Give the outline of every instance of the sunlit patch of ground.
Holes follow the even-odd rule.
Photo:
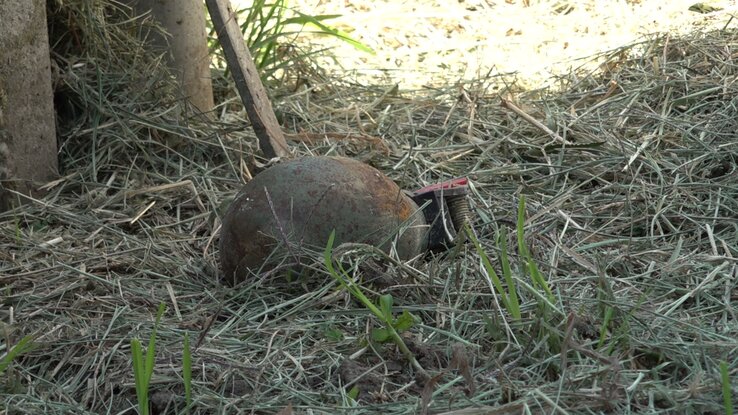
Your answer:
[[[693,0],[645,0],[641,1],[601,0],[538,1],[506,0],[412,1],[376,0],[295,0],[287,4],[309,15],[340,14],[340,18],[328,21],[376,51],[374,55],[361,52],[335,39],[323,37],[303,38],[299,41],[335,47],[330,58],[322,60],[322,67],[330,69],[338,66],[355,71],[360,80],[381,76],[399,82],[402,88],[415,88],[430,84],[437,85],[503,73],[516,72],[519,85],[526,87],[542,86],[553,74],[565,73],[584,62],[577,59],[632,43],[648,33],[661,32],[684,33],[694,30],[724,27],[738,8],[735,1],[708,1],[708,5],[720,10],[704,13],[688,10],[697,3]],[[246,6],[249,2],[241,0],[235,2]]]

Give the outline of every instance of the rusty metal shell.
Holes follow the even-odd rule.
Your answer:
[[[276,165],[259,174],[241,189],[223,216],[220,240],[220,261],[227,282],[234,283],[244,280],[250,273],[270,269],[274,258],[284,259],[303,247],[310,247],[323,250],[332,230],[337,231],[334,246],[346,242],[368,243],[389,250],[389,240],[396,236],[396,248],[399,256],[404,259],[415,257],[427,247],[427,224],[418,207],[395,183],[373,167],[351,159],[336,157],[306,157]]]

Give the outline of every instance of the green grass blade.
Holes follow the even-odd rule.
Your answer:
[[[14,347],[7,352],[0,360],[0,374],[2,374],[13,361],[15,359],[21,355],[31,350],[34,346],[32,341],[33,339],[31,335],[27,335],[22,338],[16,343]]]
[[[614,311],[613,307],[609,306],[606,306],[604,314],[603,322],[601,323],[600,330],[600,336],[597,348],[600,349],[604,344],[606,338],[607,330],[613,317]]]
[[[157,328],[164,313],[166,308],[164,303],[160,303],[157,313],[155,323],[149,341],[145,358],[144,358],[140,341],[137,339],[131,339],[131,348],[137,397],[139,405],[139,410],[142,415],[148,415],[149,411],[148,402],[148,390],[154,367],[155,349],[156,336]]]
[[[555,304],[556,299],[551,290],[547,281],[543,275],[540,271],[537,265],[533,260],[529,252],[526,252],[526,258],[531,278],[536,284],[539,288],[543,289],[550,303]]]
[[[465,228],[467,235],[474,245],[477,252],[481,259],[485,269],[506,310],[518,321],[521,317],[520,308],[518,303],[513,304],[509,295],[505,291],[502,285],[500,278],[494,270],[490,261],[480,242],[467,225]],[[512,290],[515,288],[509,288]]]
[[[346,33],[338,29],[329,26],[321,22],[330,16],[325,16],[321,19],[308,15],[296,11],[297,17],[286,19],[285,24],[290,23],[299,24],[307,26],[313,26],[318,29],[317,33],[328,35],[332,36],[352,46],[358,50],[371,54],[375,54],[375,51],[366,45],[352,38]]]
[[[527,247],[524,240],[525,211],[525,196],[521,194],[518,208],[516,222],[516,232],[518,247],[521,257],[527,251]]]
[[[335,230],[330,233],[324,252],[324,263],[330,274],[342,287],[346,289],[379,319],[385,321],[384,315],[380,309],[372,303],[372,302],[359,288],[355,286],[351,279],[346,276],[342,269],[340,273],[334,268],[332,257],[332,253],[335,237]]]
[[[324,21],[338,18],[342,16],[341,14],[336,14],[314,15],[315,16],[307,15],[296,11],[297,16],[285,19],[285,23],[292,24],[297,24],[304,25],[309,24],[315,22],[322,22]]]
[[[556,303],[556,299],[551,290],[545,278],[540,271],[533,258],[525,242],[524,234],[525,218],[525,197],[521,194],[517,215],[516,229],[519,254],[524,261],[524,265],[532,280],[534,288],[544,290],[549,303],[554,304]]]
[[[517,315],[519,319],[521,315],[520,309],[519,300],[517,293],[517,287],[514,281],[509,261],[507,250],[506,234],[503,230],[498,237],[498,244],[500,251],[500,259],[502,267],[502,272],[509,290],[509,301],[510,305],[515,311],[510,314]]]
[[[385,321],[392,321],[392,312],[393,298],[390,294],[386,294],[381,296],[379,300],[380,308]]]
[[[157,329],[159,325],[161,318],[166,308],[164,303],[160,303],[157,314],[154,326],[151,333],[146,354],[146,359],[144,368],[145,382],[148,390],[148,385],[152,376],[154,367],[155,352],[156,338]]]
[[[190,346],[189,337],[189,333],[185,333],[184,341],[183,358],[183,375],[185,394],[186,409],[186,413],[190,414],[190,411],[192,400],[191,384],[192,380],[192,363]]]
[[[135,385],[140,415],[148,415],[148,383],[144,377],[144,363],[140,341],[137,339],[131,339],[131,348],[133,364]]]
[[[240,26],[245,39],[248,46],[251,48],[253,44],[260,39],[263,35],[269,31],[268,27],[269,21],[264,13],[265,7],[265,2],[262,0],[257,0],[248,8],[241,11],[247,11],[245,18],[242,19],[243,21]],[[269,9],[273,10],[274,6]]]
[[[727,362],[721,361],[719,366],[721,378],[723,399],[724,403],[725,415],[733,415],[733,410],[731,386]]]

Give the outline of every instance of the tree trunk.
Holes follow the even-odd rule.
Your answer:
[[[137,14],[142,14],[150,12],[154,20],[158,22],[171,36],[166,38],[155,34],[151,39],[155,46],[169,51],[168,55],[170,68],[177,75],[185,95],[190,103],[201,112],[211,112],[214,106],[210,69],[210,58],[208,53],[205,11],[202,0],[127,0]]]
[[[0,212],[7,209],[22,200],[14,191],[32,195],[38,183],[49,181],[58,175],[56,131],[50,68],[50,59],[46,15],[46,0],[0,0],[0,82]]]

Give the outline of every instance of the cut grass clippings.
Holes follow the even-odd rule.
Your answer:
[[[339,288],[324,265],[320,246],[290,283],[285,269],[257,275],[233,288],[220,283],[217,265],[218,206],[268,162],[253,156],[257,142],[227,81],[213,72],[220,105],[217,122],[190,117],[174,97],[171,78],[134,38],[137,25],[126,19],[115,20],[115,4],[103,11],[65,1],[49,28],[67,33],[54,52],[62,176],[44,187],[47,194],[0,216],[0,278],[4,340],[33,336],[34,348],[14,357],[5,374],[12,372],[15,387],[1,390],[0,410],[10,413],[123,413],[137,410],[136,383],[131,360],[130,340],[152,335],[151,311],[163,302],[169,311],[158,324],[148,395],[153,414],[188,407],[191,413],[275,413],[290,407],[297,413],[405,414],[493,409],[513,413],[724,413],[732,404],[738,332],[735,309],[738,274],[738,122],[735,54],[738,33],[730,29],[681,37],[656,35],[605,54],[605,72],[560,74],[560,91],[520,91],[497,75],[460,85],[406,92],[391,85],[359,85],[321,75],[306,84],[288,79],[273,102],[285,130],[295,137],[295,155],[344,155],[370,163],[408,190],[454,177],[470,177],[471,227],[492,268],[502,273],[499,290],[483,274],[474,242],[407,263],[359,251],[344,251],[340,258],[371,302],[392,296],[390,311],[405,310],[418,320],[399,336],[433,381],[427,389],[395,342],[371,342],[376,316],[362,303]],[[519,301],[514,319],[501,299],[514,288]],[[191,341],[188,365],[183,348],[186,333]],[[468,361],[463,372],[453,362]],[[190,388],[182,380],[190,369]],[[517,215],[524,198],[524,216]]]

